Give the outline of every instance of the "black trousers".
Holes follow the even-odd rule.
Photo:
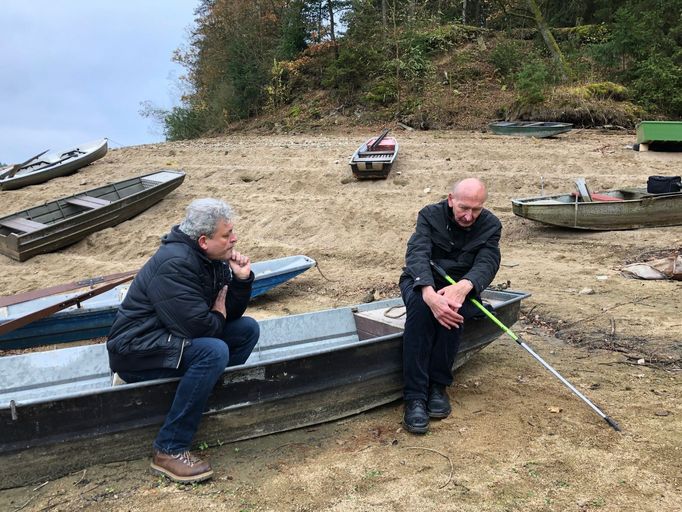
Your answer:
[[[430,384],[438,384],[448,386],[453,383],[452,368],[458,350],[460,338],[465,327],[466,319],[475,316],[479,310],[468,300],[458,312],[465,318],[465,324],[458,328],[447,329],[438,323],[427,304],[422,299],[421,288],[413,289],[411,280],[400,283],[402,297],[406,307],[406,317],[403,346],[403,375],[404,381],[403,394],[404,400],[422,399],[427,401]]]

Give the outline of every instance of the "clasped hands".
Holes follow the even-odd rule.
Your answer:
[[[422,297],[424,301],[429,307],[437,321],[447,329],[458,328],[463,324],[464,318],[459,312],[469,292],[474,288],[470,281],[463,279],[456,284],[447,286],[437,291],[431,286],[426,286],[422,288]]]

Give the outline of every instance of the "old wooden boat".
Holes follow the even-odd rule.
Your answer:
[[[108,148],[108,140],[103,138],[68,149],[52,152],[45,152],[23,163],[6,167],[0,173],[0,189],[9,190],[44,182],[53,178],[70,174],[106,155]]]
[[[349,162],[353,175],[358,179],[385,179],[389,174],[392,166],[398,154],[399,146],[395,138],[387,137],[388,129],[384,129],[378,137],[371,138],[360,146],[352,156]]]
[[[0,336],[0,350],[32,348],[48,344],[57,344],[91,339],[107,335],[112,324],[118,308],[131,283],[125,283],[103,293],[50,316],[38,320]],[[287,257],[255,262],[251,265],[255,276],[251,295],[252,299],[259,296],[302,273],[315,265],[315,260],[303,255],[296,255]],[[66,293],[61,293],[0,307],[0,327],[9,321],[20,318],[55,304],[60,304],[82,293],[82,288]]]
[[[498,121],[489,123],[489,129],[495,134],[500,135],[523,136],[527,136],[539,138],[543,138],[552,137],[570,131],[573,127],[572,123],[553,122],[534,122],[512,121]]]
[[[632,148],[639,151],[646,151],[650,150],[657,151],[682,151],[682,121],[642,121],[636,127],[636,143]]]
[[[533,197],[512,200],[513,213],[518,216],[549,225],[589,230],[620,230],[653,227],[673,226],[682,224],[682,192],[656,194],[650,193],[644,188],[621,188],[607,191],[597,194],[584,190],[580,193]]]
[[[0,219],[0,253],[20,261],[24,261],[38,254],[54,251],[78,241],[92,233],[118,224],[133,217],[155,204],[181,184],[185,176],[182,171],[165,170],[102,186],[11,214]]]
[[[213,445],[255,437],[346,417],[400,399],[402,384],[402,330],[398,318],[401,299],[390,300],[260,321],[261,339],[246,364],[226,369],[213,392],[195,442]],[[98,344],[0,357],[0,487],[5,488],[50,480],[94,464],[144,457],[149,454],[151,443],[169,407],[175,391],[176,379],[165,379],[112,387],[105,345]],[[497,338],[502,332],[485,317],[469,321],[463,335],[456,367]],[[510,325],[517,321],[521,300],[528,295],[521,292],[486,290],[483,296],[504,323]]]

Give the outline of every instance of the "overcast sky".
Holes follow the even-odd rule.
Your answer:
[[[110,147],[128,146],[164,140],[161,128],[139,114],[141,103],[148,100],[158,107],[169,108],[179,104],[178,78],[185,70],[171,61],[174,49],[188,44],[187,32],[192,27],[197,0],[0,0],[0,163],[19,163],[47,149],[59,150],[104,137],[110,138]]]

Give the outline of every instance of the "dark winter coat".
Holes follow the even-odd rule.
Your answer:
[[[211,310],[217,296],[223,285],[228,284],[226,302],[227,320],[242,317],[248,303],[254,278],[253,272],[246,281],[234,277],[226,262],[209,259],[196,242],[174,226],[169,234],[165,235],[159,249],[137,274],[120,306],[108,337],[107,345],[111,370],[116,371],[131,371],[158,368],[178,368],[185,341],[201,337],[222,337],[226,319],[219,313]]]
[[[401,287],[408,281],[414,287],[433,286],[437,291],[449,284],[431,269],[429,259],[444,269],[448,275],[456,281],[467,278],[473,285],[472,295],[478,296],[491,283],[499,268],[501,257],[499,247],[502,226],[497,217],[484,208],[475,223],[470,228],[462,228],[455,221],[448,203],[444,201],[434,204],[428,205],[419,212],[415,231],[408,241],[404,268],[400,280]]]

